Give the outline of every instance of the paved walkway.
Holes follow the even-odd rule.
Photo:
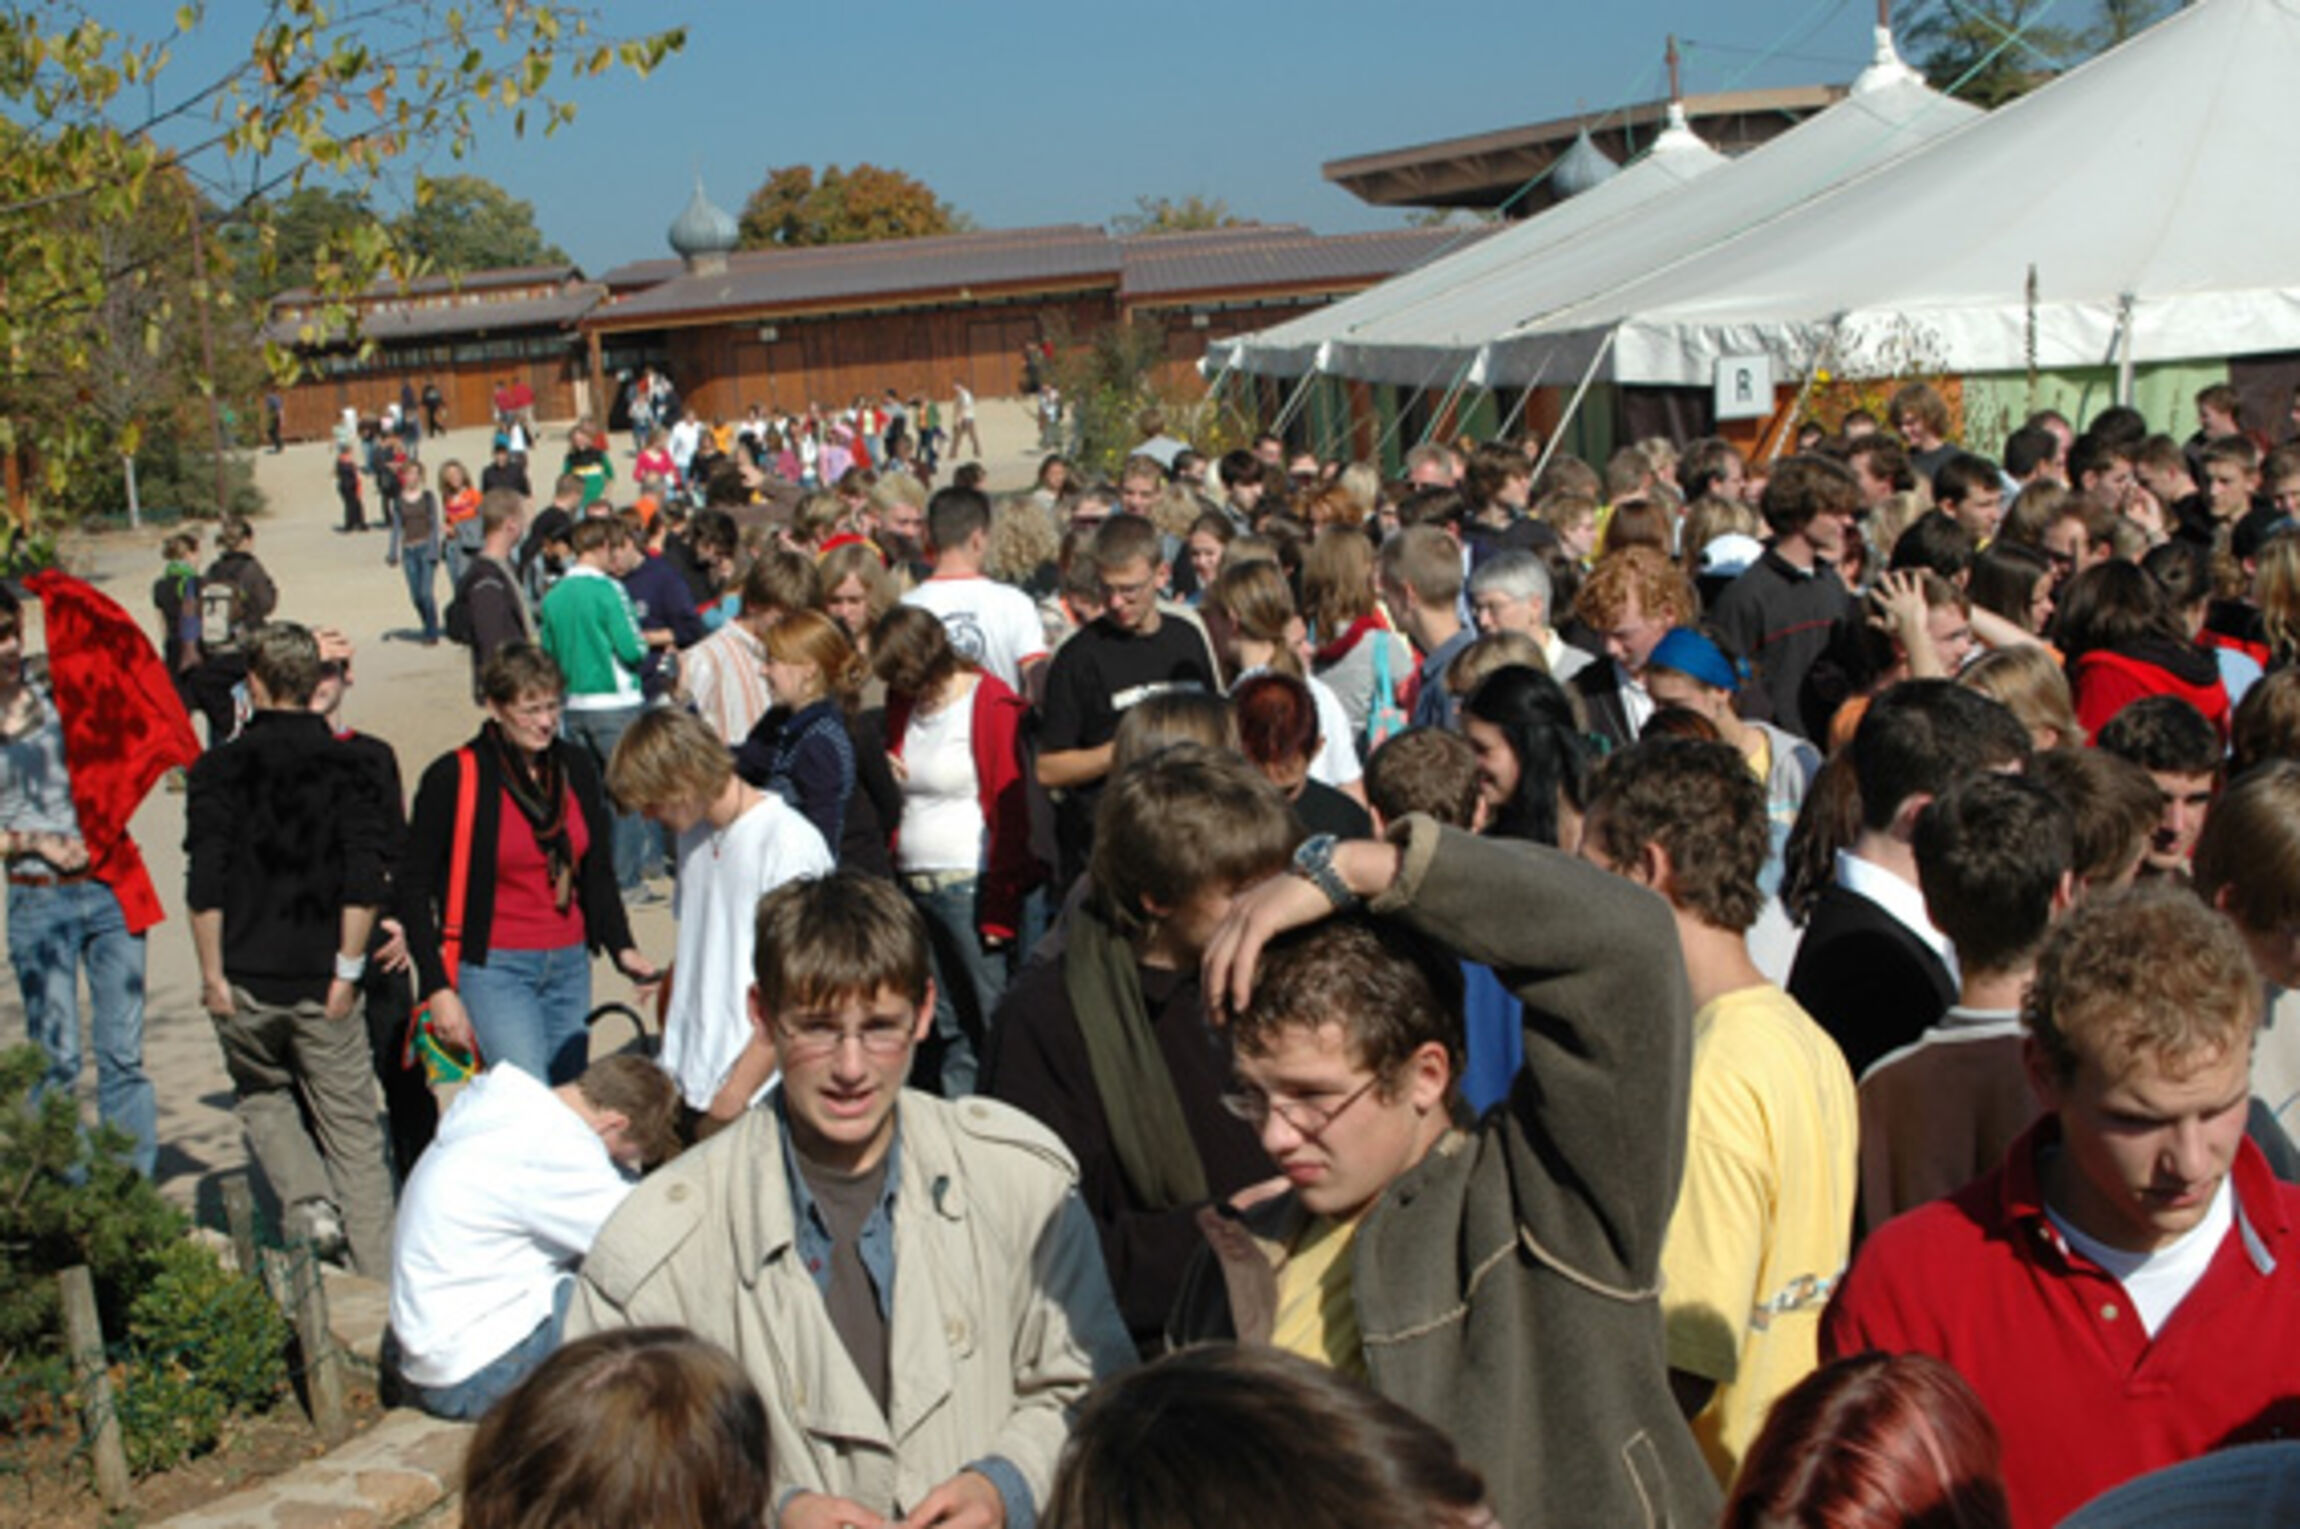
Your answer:
[[[330,447],[311,442],[253,459],[270,511],[258,522],[254,550],[280,587],[280,618],[343,628],[358,647],[346,721],[393,744],[408,794],[430,760],[469,738],[481,718],[469,698],[468,652],[452,644],[422,647],[403,576],[383,563],[385,534],[340,535]],[[183,796],[156,789],[134,819],[134,831],[170,915],[148,935],[146,1063],[159,1093],[159,1183],[208,1226],[222,1228],[220,1180],[247,1162],[213,1028],[198,1001],[197,968],[181,900],[184,881]],[[150,629],[156,622],[149,591],[161,567],[158,529],[69,539],[62,550],[68,568],[102,587]],[[977,415],[994,490],[1030,484],[1038,458],[1035,423],[1022,400],[983,400]],[[487,456],[486,432],[468,428],[425,443],[422,456],[434,473],[445,460],[459,459],[476,472]],[[667,908],[633,909],[634,933],[652,960],[669,960],[674,936]],[[24,1038],[22,1008],[12,971],[0,983],[0,1047]],[[628,998],[629,984],[602,961],[594,968],[594,1001]],[[555,464],[564,431],[547,428],[539,464]],[[630,438],[613,441],[622,483],[629,484]],[[93,1063],[83,1077],[83,1104],[93,1116]],[[38,652],[37,603],[32,602],[27,643]],[[548,483],[549,466],[534,474],[539,489]],[[437,593],[443,609],[448,593],[442,572]],[[202,563],[215,554],[211,536]]]

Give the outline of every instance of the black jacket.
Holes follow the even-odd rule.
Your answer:
[[[208,751],[190,770],[186,803],[187,905],[195,912],[221,911],[225,975],[265,1003],[285,1004],[325,998],[339,944],[341,916],[346,907],[379,906],[385,901],[389,829],[375,774],[315,713],[261,709],[238,737]]]
[[[448,892],[458,790],[458,750],[445,753],[424,771],[416,795],[406,848],[398,872],[394,901],[417,969],[419,997],[452,985],[442,963],[440,927]],[[582,910],[587,946],[594,951],[620,952],[633,944],[612,864],[612,823],[596,770],[582,751],[560,740],[552,745],[589,830],[589,847],[576,868],[576,900]],[[479,765],[462,943],[463,959],[484,961],[489,949],[503,786],[501,767],[492,741],[483,733],[467,744]]]
[[[1957,1000],[1958,990],[1945,963],[1926,943],[1872,899],[1833,884],[1822,890],[1801,942],[1787,990],[1839,1045],[1856,1080],[1877,1058],[1913,1042]]]

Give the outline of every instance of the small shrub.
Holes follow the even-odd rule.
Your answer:
[[[90,1269],[104,1332],[124,1361],[114,1368],[115,1397],[131,1462],[139,1470],[163,1469],[213,1444],[231,1415],[268,1406],[284,1383],[285,1325],[259,1285],[226,1270],[206,1246],[189,1239],[190,1221],[127,1164],[127,1139],[109,1127],[83,1133],[75,1101],[61,1092],[31,1100],[47,1061],[39,1047],[25,1046],[0,1053],[0,1435],[62,1425],[74,1407],[56,1275],[81,1263]]]

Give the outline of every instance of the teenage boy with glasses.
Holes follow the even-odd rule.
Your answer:
[[[759,903],[749,1004],[754,1025],[777,1046],[783,1085],[769,1101],[650,1179],[610,1219],[586,1260],[567,1325],[570,1337],[616,1326],[681,1325],[733,1352],[767,1397],[780,1529],[1030,1525],[1047,1496],[1072,1411],[1093,1382],[1133,1361],[1067,1152],[1053,1135],[1018,1112],[982,1098],[949,1103],[901,1088],[935,1007],[923,920],[891,883],[844,873],[780,886]]]
[[[1288,1190],[1238,1213],[1201,1213],[1211,1250],[1191,1268],[1171,1328],[1177,1341],[1230,1338],[1276,1345],[1355,1374],[1444,1429],[1485,1479],[1498,1521],[1513,1526],[1712,1522],[1718,1491],[1669,1390],[1659,1298],[1662,1239],[1683,1170],[1692,1014],[1670,909],[1653,894],[1551,849],[1478,838],[1415,814],[1380,841],[1307,840],[1292,869],[1239,895],[1207,944],[1208,1000],[1229,1010],[1237,1112],[1255,1125]],[[1508,1098],[1473,1126],[1458,1105],[1462,958],[1491,965],[1523,1005],[1524,1061]],[[1334,916],[1367,901],[1376,918]]]

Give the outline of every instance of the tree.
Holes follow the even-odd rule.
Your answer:
[[[826,245],[924,237],[964,231],[973,224],[921,182],[902,171],[861,163],[848,172],[835,164],[826,167],[818,181],[813,168],[802,165],[773,168],[747,201],[739,220],[741,249]]]
[[[146,346],[194,351],[181,330],[192,309],[220,316],[235,308],[234,266],[245,289],[267,290],[278,272],[282,227],[262,210],[322,176],[364,205],[369,191],[418,143],[467,154],[484,120],[500,114],[520,133],[532,118],[547,133],[574,115],[563,85],[623,67],[644,75],[685,41],[678,30],[619,40],[597,35],[587,12],[555,0],[496,0],[467,12],[420,0],[371,0],[352,8],[317,0],[269,0],[241,58],[215,76],[186,82],[170,67],[174,41],[209,23],[202,4],[184,4],[156,34],[138,37],[98,23],[77,0],[19,0],[0,23],[0,452],[38,464],[37,490],[51,497],[117,447],[90,410],[56,407],[87,392],[99,372],[97,315],[117,287],[156,267],[187,240],[154,251],[116,237],[118,230],[154,215],[172,174],[186,175],[212,205],[201,215],[211,270],[154,317]],[[372,214],[341,224],[329,217],[309,249],[310,281],[326,299],[315,325],[340,328],[353,322],[348,299],[385,273],[411,275],[423,268]],[[293,370],[292,352],[267,342],[263,353],[277,375]],[[214,395],[217,378],[201,376],[200,391]]]
[[[544,240],[536,224],[532,202],[514,198],[492,181],[474,175],[453,175],[425,181],[418,207],[391,225],[398,241],[424,263],[444,271],[468,272],[511,267],[567,263],[568,257],[559,247]]]
[[[2056,0],[1924,0],[1912,8],[1903,34],[1932,84],[1979,105],[1992,108],[2020,95],[2054,74],[2101,50],[2127,40],[2168,13],[2174,0],[2096,0],[2092,24],[2044,24]]]
[[[1111,221],[1112,230],[1123,235],[1152,234],[1250,226],[1250,221],[1234,216],[1221,198],[1209,199],[1194,193],[1179,201],[1169,197],[1138,196],[1136,212],[1114,216]]]
[[[294,188],[284,198],[259,200],[247,207],[241,217],[219,224],[219,239],[231,257],[241,296],[260,303],[282,291],[315,284],[320,252],[374,221],[366,198],[344,190],[308,185]],[[268,237],[271,258],[267,265],[264,256]]]

